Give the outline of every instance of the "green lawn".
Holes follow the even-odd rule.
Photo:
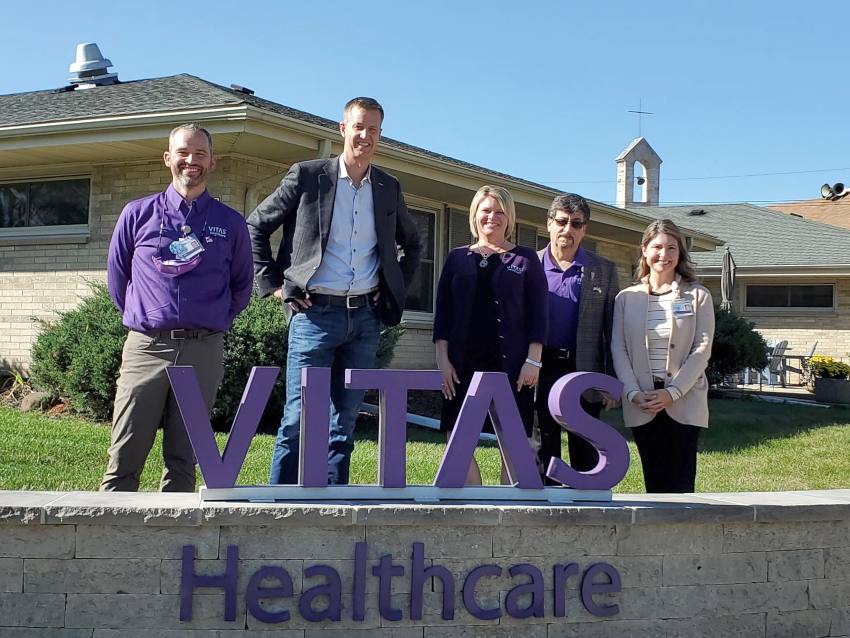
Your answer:
[[[711,404],[712,424],[700,440],[697,491],[767,491],[848,487],[850,483],[850,410],[836,407],[828,409],[765,403],[753,400],[713,400]],[[73,418],[55,419],[36,414],[23,414],[8,408],[0,408],[0,490],[96,490],[105,466],[109,434],[108,427]],[[409,427],[407,481],[412,484],[431,484],[446,442],[440,434]],[[358,441],[352,463],[352,483],[374,483],[376,479],[376,432],[373,426],[358,428]],[[242,484],[262,484],[266,482],[273,437],[259,434],[253,442],[238,482]],[[480,445],[476,453],[486,483],[497,483],[499,474],[498,448],[494,444]],[[641,467],[631,438],[627,433],[632,459],[628,474],[615,491],[630,493],[643,492]],[[156,490],[163,463],[159,454],[162,439],[158,436],[142,478],[142,490]],[[605,419],[621,428],[620,411],[605,415]],[[219,446],[223,447],[225,435],[219,435]]]

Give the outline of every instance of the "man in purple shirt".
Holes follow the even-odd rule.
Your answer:
[[[108,466],[101,485],[101,491],[135,491],[158,428],[162,424],[164,469],[161,481],[161,491],[185,492],[195,490],[195,459],[165,369],[173,365],[194,365],[206,406],[211,409],[223,374],[223,333],[229,329],[235,316],[248,305],[253,283],[250,241],[243,215],[212,198],[206,189],[208,178],[215,166],[210,133],[194,123],[176,127],[169,136],[169,147],[163,157],[173,176],[172,183],[165,191],[128,203],[118,219],[108,251],[108,286],[111,297],[122,314],[124,325],[130,330],[123,350],[120,374],[117,383]]]
[[[600,372],[614,375],[610,352],[610,343],[614,301],[619,289],[616,267],[612,262],[581,247],[591,215],[587,201],[579,195],[566,193],[555,197],[549,209],[547,227],[550,237],[550,244],[538,253],[544,267],[549,293],[548,299],[549,325],[548,336],[542,355],[542,365],[537,393],[537,406],[540,441],[539,457],[544,475],[552,456],[561,458],[561,426],[552,418],[547,405],[549,392],[556,381],[565,374],[577,371]],[[591,471],[600,460],[593,446],[577,435],[568,432],[570,465],[578,471]],[[585,411],[598,418],[605,398],[597,392],[587,392],[581,401]]]

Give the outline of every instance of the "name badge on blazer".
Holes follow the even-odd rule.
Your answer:
[[[672,304],[672,312],[675,317],[682,317],[694,315],[693,303],[688,299],[675,299]]]

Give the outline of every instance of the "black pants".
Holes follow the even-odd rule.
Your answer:
[[[452,430],[456,421],[475,371],[486,371],[486,367],[470,370],[459,375],[460,383],[455,384],[455,397],[450,400],[443,399],[443,404],[441,412],[440,428],[442,432],[448,432]],[[513,393],[524,428],[528,437],[532,436],[534,409],[534,389],[526,386],[517,393],[516,386],[516,380],[510,380]],[[491,419],[488,414],[482,432],[494,433]]]
[[[574,353],[564,354],[557,350],[544,348],[542,358],[542,366],[539,378],[536,404],[539,430],[540,446],[538,456],[545,483],[551,485],[559,484],[544,476],[552,457],[562,458],[561,440],[562,427],[551,415],[548,408],[548,398],[550,390],[556,381],[566,374],[576,371]],[[594,468],[599,460],[598,452],[591,444],[578,435],[568,432],[568,443],[570,466],[577,471],[588,471]],[[601,403],[587,401],[581,398],[582,409],[594,418],[598,418],[603,407]]]
[[[652,421],[644,425],[631,428],[641,460],[647,493],[693,493],[695,489],[695,482],[697,459],[697,449],[700,427],[678,423],[663,410],[655,415]]]

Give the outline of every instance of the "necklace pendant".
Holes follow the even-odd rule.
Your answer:
[[[487,268],[488,264],[488,255],[484,255],[482,259],[479,263],[479,267],[482,268]]]

